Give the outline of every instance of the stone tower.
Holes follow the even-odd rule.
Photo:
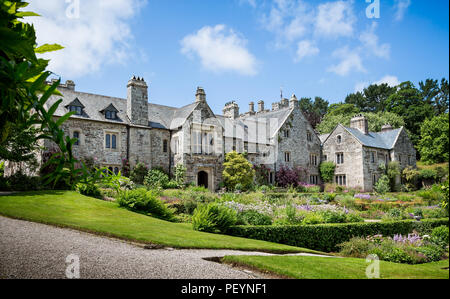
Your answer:
[[[130,79],[127,85],[127,114],[132,124],[144,126],[149,126],[148,107],[148,87],[146,83],[143,78],[139,78],[134,77]]]

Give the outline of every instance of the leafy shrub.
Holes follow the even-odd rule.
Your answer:
[[[270,216],[257,212],[259,211],[253,210],[248,210],[237,214],[237,220],[236,224],[241,225],[253,225],[257,226],[262,225],[271,225],[272,223],[272,219]]]
[[[284,188],[292,186],[296,187],[299,186],[301,173],[305,170],[299,167],[294,169],[290,168],[284,165],[280,167],[280,169],[276,174],[276,181],[278,185],[279,186]]]
[[[441,260],[444,254],[444,249],[441,247],[437,245],[429,244],[430,245],[419,247],[417,248],[417,252],[418,251],[426,256],[428,262],[432,262],[439,261]]]
[[[431,236],[431,238],[432,242],[442,247],[443,248],[447,247],[449,244],[449,227],[447,226],[441,226],[433,229]]]
[[[192,215],[197,207],[198,205],[197,201],[193,199],[188,199],[183,201],[184,209],[185,213]]]
[[[176,189],[180,187],[179,183],[178,182],[174,180],[170,180],[165,186],[166,189]]]
[[[322,215],[318,213],[307,213],[303,219],[302,223],[306,225],[312,225],[324,223],[325,221]]]
[[[374,188],[376,192],[380,194],[384,194],[390,191],[390,180],[388,176],[383,174],[376,184]]]
[[[162,171],[158,169],[153,169],[148,172],[144,179],[144,185],[150,188],[159,188],[157,187],[163,188],[167,188],[167,187],[169,183],[169,178],[167,174],[166,174]]]
[[[234,190],[237,184],[241,184],[244,190],[250,187],[254,179],[255,171],[251,163],[247,160],[245,156],[234,151],[225,155],[225,161],[223,164],[224,168],[223,173],[223,179],[226,186],[229,190]]]
[[[399,188],[400,187],[397,183],[397,179],[401,174],[401,167],[398,161],[391,161],[393,162],[389,162],[387,166],[386,173],[389,179],[390,185],[390,190],[395,191],[400,191]]]
[[[323,197],[323,199],[327,201],[329,203],[334,202],[336,198],[337,194],[333,193],[325,193]]]
[[[236,223],[237,219],[236,212],[231,209],[216,203],[211,203],[207,205],[202,205],[198,206],[193,215],[192,218],[193,229],[198,231],[211,232],[220,232],[225,233],[230,227]]]
[[[406,190],[410,192],[418,189],[419,183],[420,175],[419,171],[409,166],[403,170],[402,175],[403,179],[405,183]]]
[[[182,164],[177,164],[175,168],[175,181],[178,185],[179,188],[183,187],[185,183],[185,175],[187,170],[185,166]]]
[[[148,167],[143,163],[137,163],[135,167],[132,170],[130,174],[130,179],[135,183],[140,185],[144,184],[144,179],[148,172]]]
[[[365,238],[359,237],[355,237],[348,241],[337,245],[340,254],[347,257],[362,258],[366,258],[370,249],[370,244]]]
[[[36,191],[41,190],[42,186],[42,181],[40,177],[31,177],[24,174],[19,171],[11,176],[7,177],[0,176],[0,190],[9,191]]]
[[[96,198],[102,198],[102,193],[98,185],[90,183],[78,183],[76,186],[76,191],[83,195]]]
[[[334,178],[336,166],[333,162],[322,162],[320,165],[320,175],[322,179],[325,183],[332,183]]]
[[[348,223],[357,223],[364,222],[364,218],[363,218],[359,215],[355,213],[349,213],[345,215],[347,216],[346,217],[345,222]]]
[[[173,211],[171,210],[160,200],[156,191],[152,190],[149,191],[143,188],[141,188],[134,190],[128,190],[121,192],[117,200],[118,206],[124,207],[132,211],[138,212],[154,217],[170,221],[173,220]]]
[[[446,219],[427,219],[420,221],[409,220],[388,222],[370,223],[321,224],[315,225],[275,226],[235,226],[231,227],[228,233],[235,236],[261,240],[301,247],[327,252],[335,251],[338,249],[337,245],[347,241],[354,237],[363,237],[376,235],[380,234],[393,237],[396,234],[400,234],[407,235],[415,230],[420,233],[429,232],[434,228],[443,225],[448,225],[448,218]]]
[[[437,181],[437,172],[433,169],[423,169],[419,171],[420,180],[421,179],[424,186],[429,186],[433,184]]]
[[[328,211],[323,211],[319,212],[323,220],[323,223],[345,223],[346,221],[346,215],[344,214],[346,213],[327,210]]]

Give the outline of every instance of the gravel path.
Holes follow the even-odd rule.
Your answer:
[[[74,262],[66,260],[69,255],[75,255],[79,257],[80,265],[80,278],[85,279],[117,278],[124,279],[237,279],[268,278],[260,274],[234,268],[226,265],[204,260],[204,258],[221,257],[228,255],[271,255],[266,253],[225,250],[178,250],[168,249],[148,250],[136,245],[114,239],[96,236],[92,234],[35,223],[11,219],[0,216],[0,279],[7,278],[22,278],[53,279],[66,278],[66,268]]]

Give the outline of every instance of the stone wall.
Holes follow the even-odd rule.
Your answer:
[[[333,133],[328,137],[323,146],[323,160],[334,162],[336,165],[335,175],[346,175],[347,186],[353,188],[363,188],[364,184],[363,161],[363,148],[357,139],[346,130],[343,126],[339,125]],[[336,155],[338,153],[344,153],[344,163],[337,166]],[[341,143],[338,142],[338,136],[341,136]]]

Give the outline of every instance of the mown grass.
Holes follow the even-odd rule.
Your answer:
[[[350,258],[334,258],[302,256],[227,256],[222,259],[224,263],[244,266],[266,272],[270,272],[285,277],[299,279],[367,279],[366,274],[366,269],[369,265],[364,259]],[[380,261],[380,279],[449,279],[449,260],[439,262],[417,265],[398,264],[384,261]]]
[[[20,193],[7,196],[0,196],[0,214],[8,217],[59,226],[72,228],[80,230],[142,243],[162,245],[177,248],[233,249],[237,250],[273,252],[283,253],[288,252],[314,252],[312,250],[268,242],[216,234],[212,234],[194,231],[190,224],[172,223],[135,213],[119,207],[116,203],[107,202],[83,196],[75,192],[65,191],[43,191],[41,192],[32,192]]]

